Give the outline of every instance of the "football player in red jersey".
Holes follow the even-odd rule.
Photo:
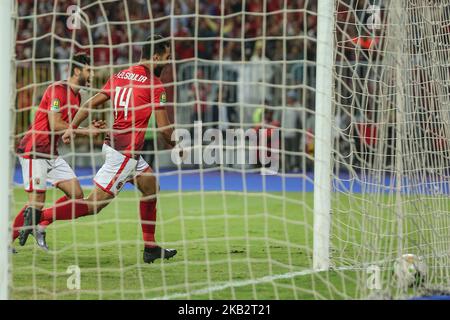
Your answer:
[[[68,127],[79,108],[81,100],[79,90],[89,84],[93,73],[90,67],[90,59],[84,52],[73,56],[71,64],[71,74],[69,80],[56,82],[47,87],[36,113],[32,124],[21,140],[17,148],[17,153],[22,169],[23,181],[25,190],[28,194],[28,203],[19,213],[16,217],[13,224],[13,241],[18,237],[23,246],[33,229],[21,227],[32,224],[31,220],[35,218],[39,221],[42,209],[44,205],[47,183],[51,183],[64,192],[65,196],[56,201],[56,205],[71,199],[83,199],[83,193],[79,182],[70,166],[58,153],[58,143],[61,136]],[[33,234],[39,246],[48,250],[45,240],[45,228],[51,222],[43,220]],[[78,128],[77,133],[83,135],[97,135],[100,129],[105,127],[105,122],[94,120],[89,128],[84,129]]]
[[[83,200],[74,200],[60,206],[43,210],[41,221],[48,219],[64,219],[68,216],[79,217],[100,212],[120,191],[126,182],[131,182],[141,191],[142,195],[140,202],[140,213],[144,244],[144,262],[151,263],[156,259],[161,258],[169,259],[178,252],[172,249],[163,249],[155,243],[156,202],[157,182],[151,168],[140,154],[144,144],[145,134],[150,116],[154,112],[157,125],[167,145],[173,148],[176,144],[171,139],[173,129],[164,106],[166,102],[166,93],[159,77],[163,68],[170,56],[170,43],[158,35],[147,39],[147,43],[143,46],[140,63],[111,76],[100,92],[84,103],[73,120],[70,127],[64,134],[62,139],[65,143],[69,143],[75,134],[80,123],[88,117],[91,108],[96,108],[111,99],[114,121],[112,129],[108,134],[105,139],[102,151],[106,160],[94,178],[95,188],[88,198]]]

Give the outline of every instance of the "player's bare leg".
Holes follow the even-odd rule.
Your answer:
[[[96,186],[86,200],[85,198],[85,203],[87,204],[88,210],[88,214],[96,214],[98,213],[105,207],[114,199],[113,195],[109,193],[104,191],[97,186]]]
[[[140,213],[143,236],[145,245],[143,258],[145,263],[152,263],[157,259],[169,259],[176,255],[177,251],[173,249],[163,249],[157,245],[155,239],[156,217],[157,208],[156,207],[157,202],[156,195],[158,188],[157,178],[153,175],[151,170],[148,170],[134,179],[134,183],[141,192],[142,196],[140,203]]]

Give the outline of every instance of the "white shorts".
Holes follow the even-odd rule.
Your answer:
[[[64,159],[60,157],[53,159],[29,159],[18,157],[22,168],[23,182],[25,191],[30,192],[45,192],[47,188],[47,182],[55,186],[56,186],[61,182],[74,179],[76,176],[72,169]]]
[[[105,158],[105,162],[94,178],[94,183],[104,191],[114,196],[119,193],[125,183],[131,180],[135,177],[150,169],[150,167],[146,161],[140,156],[139,160],[127,157],[122,154],[108,145],[104,144],[102,150],[103,155]]]

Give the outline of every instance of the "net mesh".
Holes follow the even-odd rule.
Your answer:
[[[161,187],[158,197],[157,242],[164,246],[176,248],[179,253],[173,260],[147,265],[142,260],[143,243],[139,221],[139,191],[129,186],[100,214],[69,221],[57,221],[46,230],[51,251],[43,253],[31,240],[12,257],[11,297],[16,298],[46,298],[107,299],[111,298],[304,299],[362,298],[379,292],[398,297],[409,293],[404,286],[399,286],[392,272],[394,263],[402,254],[410,253],[424,258],[429,269],[425,285],[448,287],[449,258],[448,145],[448,48],[449,1],[390,1],[336,0],[331,50],[335,53],[333,100],[333,182],[331,222],[331,271],[317,273],[312,270],[313,242],[313,191],[316,61],[317,1],[255,0],[234,1],[172,0],[51,1],[15,0],[16,89],[14,138],[17,144],[27,130],[44,91],[50,83],[70,77],[70,59],[74,52],[85,51],[92,57],[95,76],[91,87],[81,91],[84,100],[98,92],[110,75],[139,62],[141,47],[148,35],[158,33],[171,40],[172,61],[163,71],[161,79],[166,86],[169,116],[176,127],[201,136],[209,129],[220,129],[224,137],[232,129],[252,130],[267,134],[280,133],[280,166],[277,175],[261,175],[262,163],[173,164],[170,151],[163,148],[152,119],[147,130],[143,156],[153,168]],[[85,137],[70,146],[59,146],[60,153],[75,171],[87,195],[92,187],[92,178],[103,163],[101,150],[103,138]],[[14,172],[12,220],[27,200],[18,165]],[[113,121],[111,107],[108,103],[89,117]],[[56,189],[48,189],[46,206],[51,206],[61,195]],[[378,270],[381,284],[375,288],[368,285],[371,270]],[[247,144],[227,145],[223,150],[250,151],[255,147]],[[191,149],[192,154],[207,147],[204,141]],[[78,271],[79,287],[73,285]]]
[[[449,256],[448,227],[448,96],[447,53],[448,43],[449,1],[385,1],[376,3],[374,9],[369,11],[358,6],[351,7],[345,3],[338,3],[336,21],[336,66],[333,72],[336,80],[335,96],[336,132],[334,160],[335,173],[345,172],[345,187],[339,178],[335,187],[343,192],[334,193],[333,232],[334,257],[337,264],[358,266],[377,265],[382,268],[383,287],[391,294],[398,295],[406,294],[406,289],[395,280],[393,272],[395,261],[404,254],[413,254],[423,257],[429,267],[426,285],[448,287]],[[363,267],[359,277],[359,295],[367,295],[370,291],[366,284],[368,270]],[[361,190],[361,195],[355,195],[355,190]]]

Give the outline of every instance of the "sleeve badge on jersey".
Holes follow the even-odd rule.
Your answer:
[[[51,107],[51,111],[59,112],[60,110],[60,100],[56,98],[52,100]]]
[[[165,105],[167,101],[166,92],[164,91],[162,91],[160,95],[160,103],[161,105]]]

